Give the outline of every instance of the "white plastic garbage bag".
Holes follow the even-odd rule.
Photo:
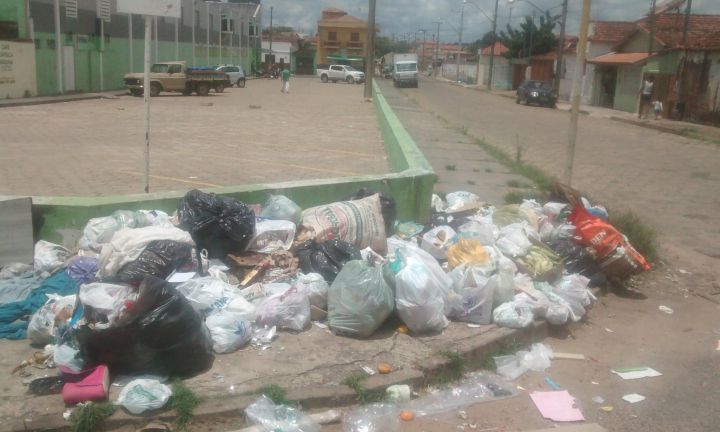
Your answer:
[[[588,288],[589,280],[588,278],[579,274],[572,274],[570,275],[564,275],[557,284],[553,290],[555,293],[566,301],[572,309],[574,316],[573,320],[576,321],[583,317],[586,313],[586,307],[590,305],[595,298]]]
[[[481,203],[480,197],[473,193],[465,191],[460,191],[447,194],[446,197],[447,206],[444,212],[450,213],[454,213],[456,212],[479,207]]]
[[[444,212],[446,207],[444,202],[440,196],[436,194],[432,194],[431,202],[431,206],[435,212],[440,213]]]
[[[458,228],[458,235],[465,238],[475,239],[485,246],[493,246],[500,235],[500,229],[492,223],[491,217],[484,217],[476,216]]]
[[[396,251],[397,260],[393,265],[393,269],[396,273],[396,304],[399,316],[410,330],[416,333],[439,331],[443,330],[449,323],[445,315],[448,305],[447,300],[452,281],[449,276],[445,273],[434,258],[426,252],[413,246],[408,245]]]
[[[496,243],[496,244],[502,253],[510,257],[517,257],[525,255],[528,249],[532,244],[528,238],[528,232],[532,230],[526,222],[521,222],[508,225],[500,229],[500,235]]]
[[[453,284],[448,297],[449,309],[448,317],[464,322],[479,324],[490,324],[492,321],[493,287],[489,282],[489,279],[481,267],[462,265],[451,272],[450,276],[453,280]]]
[[[115,233],[111,241],[103,246],[100,256],[97,277],[102,278],[115,275],[124,265],[137,259],[151,241],[158,240],[168,240],[195,245],[189,233],[178,228],[167,226],[149,226],[147,227],[133,229],[127,228],[122,229]]]
[[[283,329],[300,332],[309,326],[310,322],[310,305],[308,296],[299,292],[296,288],[292,288],[286,292],[279,294],[275,294],[262,300],[258,305],[256,311],[258,324],[265,326],[275,326],[279,329]]]
[[[255,311],[255,306],[246,300],[235,287],[219,279],[209,276],[189,280],[181,284],[176,288],[178,292],[184,296],[195,310],[204,316],[207,316],[215,312],[227,309],[237,312],[246,314],[249,320],[253,319],[252,317]]]
[[[37,345],[42,346],[50,343],[54,337],[56,321],[62,316],[66,321],[72,316],[76,301],[77,295],[72,295],[63,297],[55,295],[48,295],[49,298],[45,305],[40,308],[31,318],[28,325],[27,336],[33,345]]]
[[[309,273],[307,274],[299,273],[296,280],[293,285],[298,291],[307,295],[311,306],[313,306],[326,311],[328,307],[328,295],[329,285],[322,275],[315,273]]]
[[[427,232],[422,236],[421,248],[439,260],[443,260],[447,259],[447,249],[454,244],[456,233],[450,226],[438,226]]]
[[[213,341],[213,350],[218,354],[234,352],[251,341],[253,333],[252,330],[252,323],[246,314],[226,310],[222,310],[207,317],[205,322]]]
[[[71,255],[69,251],[60,245],[41,240],[35,244],[34,251],[34,268],[37,273],[45,272],[52,273],[64,265]]]
[[[493,310],[493,322],[497,325],[502,327],[517,328],[522,328],[527,327],[533,323],[534,319],[533,308],[531,304],[524,302],[511,301],[502,304]]]
[[[79,248],[85,250],[91,250],[100,251],[103,244],[108,243],[112,238],[112,236],[121,228],[118,222],[113,216],[107,216],[105,217],[93,218],[88,221],[83,230],[83,234],[79,241]]]
[[[103,283],[98,282],[82,285],[79,289],[79,298],[84,307],[91,308],[98,313],[106,315],[111,326],[124,315],[128,306],[125,302],[129,299],[136,299],[138,295],[131,286]]]
[[[127,384],[121,391],[116,403],[116,405],[120,405],[127,409],[131,414],[137,415],[146,411],[159,409],[165,406],[172,394],[172,390],[166,385],[157,380],[149,379],[136,379]]]
[[[289,250],[292,245],[295,235],[296,229],[296,225],[292,222],[284,220],[263,220],[257,222],[255,227],[256,233],[249,243],[248,250],[263,253],[270,253],[279,249]]]
[[[517,268],[513,261],[498,253],[496,263],[496,273],[490,277],[489,284],[492,288],[494,299],[494,307],[512,300],[515,294],[515,286],[514,279],[517,269]]]
[[[245,409],[246,416],[249,422],[263,431],[282,432],[320,432],[321,429],[319,425],[309,417],[304,414],[297,408],[287,405],[275,405],[268,397],[264,395],[259,397],[256,401]]]
[[[66,368],[74,372],[79,372],[83,370],[84,366],[84,362],[78,350],[68,345],[63,344],[63,345],[56,346],[53,352],[53,359],[56,366]]]

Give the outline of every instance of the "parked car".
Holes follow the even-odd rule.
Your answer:
[[[558,96],[554,91],[551,85],[543,81],[534,80],[530,80],[525,82],[517,89],[516,98],[516,103],[523,103],[527,105],[533,103],[543,106],[554,107],[556,106]]]
[[[334,83],[340,81],[344,81],[350,84],[364,82],[365,78],[365,74],[351,66],[345,65],[330,65],[328,69],[321,69],[319,66],[317,70],[317,75],[321,78],[322,82],[326,83],[330,81]]]
[[[225,88],[232,85],[226,73],[210,68],[195,68],[187,67],[185,62],[166,62],[164,63],[156,63],[151,67],[150,76],[150,95],[154,97],[163,92],[179,92],[187,96],[194,92],[201,96],[207,96],[212,88],[218,93],[223,92]],[[142,96],[144,91],[144,73],[129,73],[124,76],[125,87],[135,96]]]
[[[244,71],[242,66],[234,65],[221,65],[216,68],[216,70],[224,72],[229,76],[230,82],[240,88],[244,88],[246,83],[246,79]]]
[[[393,66],[391,65],[385,65],[383,69],[383,77],[386,79],[391,79],[393,76]]]

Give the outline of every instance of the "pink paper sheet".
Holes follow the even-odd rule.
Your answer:
[[[543,417],[553,421],[562,422],[585,421],[584,417],[582,413],[576,406],[575,398],[570,395],[565,389],[560,391],[534,392],[530,394],[531,398]]]

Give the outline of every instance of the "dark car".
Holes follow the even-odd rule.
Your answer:
[[[393,66],[391,65],[387,65],[383,67],[383,77],[386,79],[392,78],[393,72]]]
[[[533,103],[543,106],[556,107],[557,95],[549,84],[543,81],[531,80],[530,81],[526,81],[517,89],[516,98],[516,103],[520,103],[522,102],[527,105]]]

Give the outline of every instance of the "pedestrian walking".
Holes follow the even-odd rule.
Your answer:
[[[282,72],[282,81],[283,83],[281,92],[286,93],[286,94],[289,93],[290,83],[290,73],[289,68],[285,67]]]
[[[658,120],[661,116],[663,109],[663,104],[660,100],[656,100],[653,104],[653,108],[655,115],[655,120]]]
[[[652,97],[654,85],[654,78],[655,77],[651,76],[644,80],[643,84],[640,90],[640,102],[638,114],[638,118],[647,117],[647,112],[652,104]]]

